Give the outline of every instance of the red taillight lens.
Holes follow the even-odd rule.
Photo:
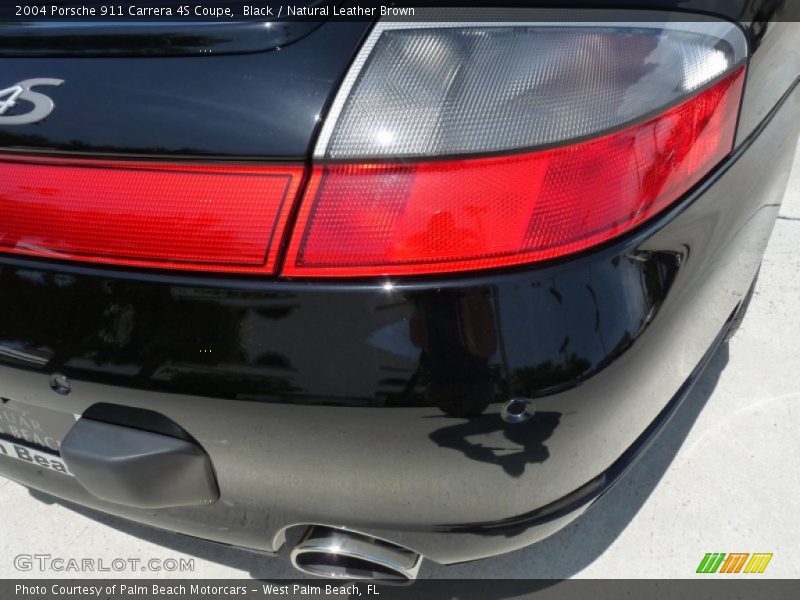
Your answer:
[[[240,166],[207,164],[181,165],[150,162],[107,161],[6,157],[0,163],[0,250],[17,254],[127,265],[187,270],[251,273],[272,273],[289,210],[294,200],[303,175],[303,166]]]
[[[436,162],[320,165],[315,168],[301,209],[283,273],[292,276],[329,277],[431,274],[498,267],[550,259],[589,248],[628,231],[670,205],[732,151],[745,70],[743,66],[709,88],[653,118],[595,139],[547,150],[516,155]]]

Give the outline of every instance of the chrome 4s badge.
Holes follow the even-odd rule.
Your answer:
[[[19,125],[28,124],[40,121],[47,117],[53,110],[55,105],[52,99],[46,95],[30,89],[37,86],[60,86],[64,80],[49,78],[36,78],[22,81],[13,86],[0,91],[0,125]],[[6,115],[7,111],[17,105],[20,100],[29,102],[33,106],[29,111],[21,114]]]

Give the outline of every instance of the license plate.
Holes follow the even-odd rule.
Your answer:
[[[5,458],[23,461],[40,468],[51,470],[66,475],[72,475],[59,455],[61,441],[74,424],[76,418],[73,414],[14,401],[4,397],[0,407],[0,461]]]
[[[0,437],[13,443],[20,443],[21,445],[55,453],[59,453],[61,441],[74,424],[76,419],[74,414],[41,407],[16,401],[5,397],[0,405]]]
[[[20,460],[42,468],[54,471],[65,475],[72,476],[72,475],[61,458],[53,454],[41,451],[35,448],[17,443],[11,442],[4,439],[0,439],[0,459],[3,457]]]

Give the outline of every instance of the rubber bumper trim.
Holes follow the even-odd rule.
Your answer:
[[[220,498],[210,459],[203,449],[190,441],[151,432],[84,418],[77,421],[62,442],[61,455],[68,468],[88,491],[100,499],[136,508],[161,508],[210,504]]]

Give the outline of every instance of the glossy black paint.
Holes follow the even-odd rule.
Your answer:
[[[495,397],[545,396],[577,386],[624,353],[655,316],[685,257],[679,250],[611,256],[591,263],[571,262],[531,272],[414,284],[398,284],[389,290],[384,282],[337,285],[196,279],[167,275],[149,278],[108,276],[68,267],[43,269],[29,262],[5,260],[0,270],[0,285],[4,290],[0,323],[3,338],[20,351],[7,359],[23,369],[67,373],[71,378],[135,388],[259,402],[320,403],[332,406],[438,406],[446,415],[481,415]],[[39,319],[55,306],[70,319]],[[530,326],[536,324],[536,340],[531,344]],[[538,323],[539,315],[548,315],[547,323]],[[318,344],[309,346],[311,334]]]
[[[674,207],[622,239],[564,261],[470,277],[339,283],[196,277],[0,257],[0,398],[123,424],[127,415],[108,406],[150,411],[158,416],[130,422],[130,426],[162,432],[163,422],[172,422],[205,449],[218,477],[220,501],[204,507],[144,510],[106,502],[91,495],[76,481],[23,463],[0,462],[0,473],[53,495],[166,529],[269,552],[280,546],[287,528],[315,524],[342,526],[400,543],[444,564],[510,551],[540,539],[571,520],[618,477],[698,376],[710,348],[716,347],[757,271],[783,193],[800,127],[800,92],[785,77],[771,78],[766,71],[782,43],[756,44],[741,123],[752,123],[733,156]],[[500,406],[515,395],[534,398],[538,413],[529,422],[511,426],[500,419]],[[51,375],[62,372],[70,381],[69,395],[51,390]],[[206,130],[208,144],[231,148],[237,131],[216,139]],[[292,47],[320,38],[328,24]],[[301,147],[309,150],[313,127]]]
[[[28,21],[6,26],[0,39],[0,55],[7,57],[120,57],[143,56],[151,57],[212,55],[257,52],[285,46],[304,37],[321,25],[321,21],[244,21],[229,23],[210,23],[96,22],[86,22],[76,25],[66,21],[55,28],[48,22]]]
[[[170,57],[42,58],[3,58],[0,88],[34,77],[51,77],[64,80],[63,85],[46,90],[56,104],[51,116],[35,124],[0,127],[0,148],[22,151],[118,154],[150,156],[170,155],[241,158],[303,159],[308,155],[313,138],[332,93],[369,24],[364,22],[330,21],[309,35],[278,50],[259,53]]]

